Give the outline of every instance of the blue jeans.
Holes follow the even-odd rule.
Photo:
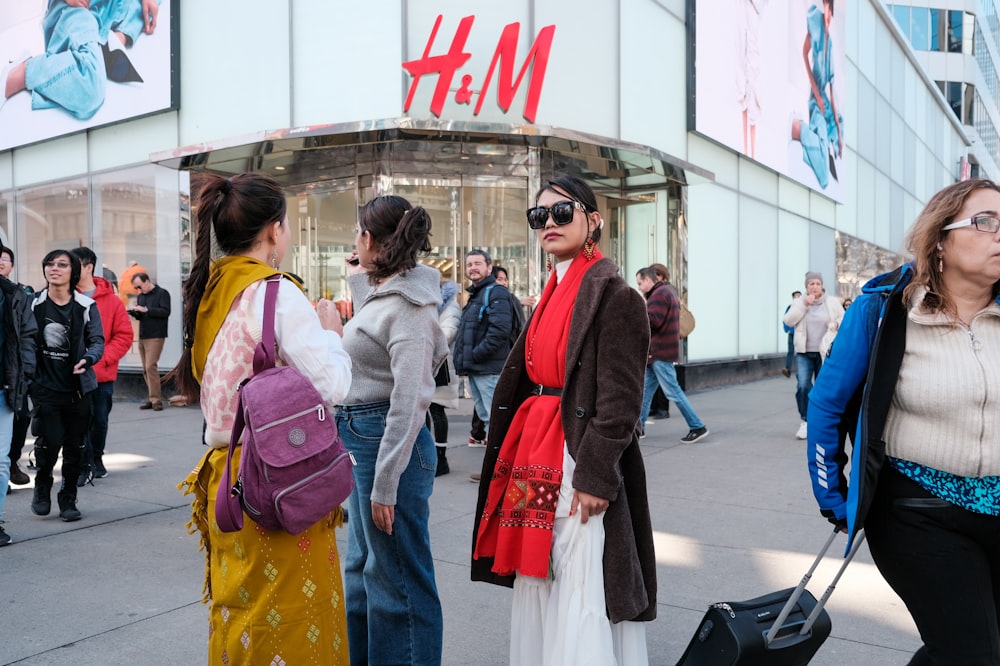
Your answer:
[[[3,505],[5,501],[10,477],[11,462],[8,454],[13,434],[14,413],[7,404],[4,391],[0,389],[0,520],[3,516]]]
[[[796,354],[797,364],[797,379],[796,400],[801,421],[806,421],[809,401],[809,395],[815,379],[822,365],[822,359],[819,352],[808,352]]]
[[[476,413],[482,422],[487,433],[489,425],[491,407],[496,386],[499,378],[499,374],[494,375],[468,375],[470,393],[474,400]]]
[[[654,361],[646,368],[642,410],[640,420],[640,427],[644,427],[650,411],[652,400],[658,386],[662,389],[666,397],[674,402],[685,419],[690,430],[697,429],[704,427],[703,423],[694,411],[684,392],[679,385],[674,364],[668,361]]]
[[[785,363],[785,368],[790,372],[792,368],[795,355],[794,346],[794,334],[790,332],[787,336],[787,349]]]
[[[62,0],[49,0],[42,27],[45,43],[45,54],[28,59],[26,71],[26,87],[32,91],[32,109],[60,107],[79,120],[89,119],[100,109],[105,99],[106,73],[101,44],[117,37],[109,33],[114,30],[124,33],[134,42],[142,32],[143,26],[141,3],[136,0],[91,0],[89,9],[69,6]]]
[[[350,656],[352,664],[391,664],[440,665],[442,656],[443,636],[443,617],[435,581],[429,534],[429,498],[432,492],[437,462],[437,451],[427,427],[422,427],[414,445],[410,461],[399,479],[392,535],[386,534],[374,525],[371,510],[371,493],[374,483],[376,462],[385,426],[389,402],[338,407],[336,418],[339,433],[357,463],[354,469],[355,488],[349,499],[349,530],[344,579]]]
[[[104,454],[108,430],[109,416],[113,403],[114,381],[99,383],[96,390],[90,393],[92,404],[91,420],[88,441],[88,447],[95,463],[100,462]]]

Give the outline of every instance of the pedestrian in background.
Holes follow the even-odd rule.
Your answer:
[[[653,268],[644,268],[637,272],[638,289],[646,296],[647,324],[650,330],[650,342],[647,355],[642,408],[639,425],[643,435],[656,387],[660,386],[667,398],[675,402],[690,431],[680,439],[680,443],[695,443],[705,438],[710,432],[695,412],[679,383],[674,364],[680,360],[680,303],[674,290],[668,283],[659,281]]]
[[[428,410],[427,425],[431,429],[436,443],[437,456],[436,477],[450,473],[450,467],[447,458],[448,433],[449,425],[446,409],[458,409],[458,379],[450,353],[435,375],[435,392]],[[442,276],[440,286],[442,303],[437,306],[439,324],[451,351],[457,336],[461,315],[461,308],[457,299],[460,288],[458,284]]]
[[[81,275],[81,266],[77,257],[65,250],[53,250],[43,258],[42,265],[47,287],[34,296],[31,307],[37,325],[36,344],[36,372],[30,388],[30,396],[35,410],[32,429],[37,438],[34,449],[37,468],[31,511],[43,517],[51,512],[52,471],[62,451],[62,486],[57,495],[60,519],[67,522],[80,520],[82,516],[76,505],[77,485],[91,412],[90,393],[98,387],[94,367],[103,356],[104,341],[99,311],[93,299],[75,291]]]
[[[209,449],[182,485],[186,494],[193,494],[191,528],[199,532],[207,560],[204,602],[209,602],[208,664],[349,664],[340,561],[334,528],[343,523],[340,508],[300,534],[265,529],[249,519],[238,532],[221,533],[215,519],[216,496],[226,463],[238,397],[235,387],[252,374],[254,351],[262,336],[266,278],[284,273],[278,268],[288,252],[291,237],[283,188],[267,175],[248,173],[225,178],[208,174],[195,186],[197,242],[191,273],[184,287],[185,352],[172,374],[182,395],[199,396],[205,420],[204,443]],[[279,363],[294,366],[310,380],[331,409],[349,391],[351,363],[340,342],[340,316],[332,302],[321,299],[314,309],[297,281],[281,279],[275,306],[274,331]],[[238,445],[232,457],[237,467],[243,446]],[[212,262],[213,244],[225,254]]]
[[[787,338],[787,349],[785,361],[785,366],[782,371],[786,378],[790,377],[795,356],[794,337],[794,327],[782,321],[783,330],[786,334]],[[792,292],[792,301],[801,297],[801,291],[797,290]],[[784,314],[787,314],[792,305],[790,303],[785,309]]]
[[[824,288],[822,275],[818,272],[806,272],[805,277],[806,294],[791,303],[783,318],[783,323],[794,328],[793,336],[796,359],[797,377],[796,400],[800,418],[800,425],[796,434],[796,439],[803,440],[807,438],[807,426],[809,398],[810,391],[823,363],[822,349],[825,337],[832,332],[836,332],[844,315],[844,311],[838,299],[827,296]]]
[[[393,664],[436,665],[441,663],[443,632],[442,612],[435,579],[429,532],[429,499],[433,488],[437,462],[435,443],[424,423],[434,392],[434,375],[450,351],[438,322],[437,306],[441,301],[440,272],[417,262],[417,254],[430,252],[431,219],[425,209],[397,196],[379,196],[366,203],[359,214],[355,239],[358,265],[350,267],[348,281],[356,312],[344,329],[344,345],[353,360],[353,379],[350,392],[337,409],[336,421],[345,445],[355,460],[355,488],[349,499],[350,520],[345,580],[351,664]]]
[[[644,623],[656,617],[655,561],[644,471],[637,430],[645,353],[649,342],[648,321],[641,299],[619,275],[617,267],[597,250],[603,223],[593,191],[580,179],[568,175],[549,182],[536,196],[536,206],[527,211],[528,222],[543,249],[556,263],[527,328],[510,354],[497,385],[476,514],[472,560],[472,579],[513,587],[509,663],[563,665],[586,663],[643,665],[648,662]]]
[[[832,352],[810,396],[807,460],[815,496],[824,517],[846,528],[852,541],[863,526],[876,567],[910,611],[924,644],[909,664],[1000,664],[1000,356],[1000,185],[978,178],[949,185],[932,197],[909,232],[907,246],[915,261],[869,282],[849,309]],[[846,449],[840,430],[845,422],[856,428],[851,455],[850,483],[845,482]]]
[[[168,332],[168,320],[171,310],[171,300],[169,292],[153,283],[148,274],[140,272],[134,274],[131,279],[132,286],[138,293],[136,304],[128,312],[139,321],[139,348],[144,377],[148,390],[148,400],[140,405],[139,409],[151,409],[158,412],[163,409],[160,374],[158,364]]]
[[[0,274],[0,329],[2,342],[0,348],[0,371],[3,383],[0,392],[0,546],[7,546],[12,540],[3,527],[3,506],[5,501],[12,468],[9,449],[14,433],[15,414],[24,407],[29,384],[35,372],[36,364],[36,345],[37,323],[31,312],[27,295],[21,285],[13,283],[4,275]],[[2,252],[7,248],[0,248],[0,258],[8,256]]]
[[[108,281],[93,275],[98,263],[96,255],[89,247],[79,247],[70,251],[81,263],[80,280],[77,285],[77,291],[93,299],[100,314],[105,344],[103,355],[94,368],[98,388],[91,392],[91,415],[90,426],[85,441],[84,462],[77,486],[83,486],[89,477],[104,478],[108,473],[103,461],[108,430],[109,415],[113,405],[114,388],[120,360],[130,350],[133,339],[132,325],[124,307]]]
[[[30,422],[28,410],[27,390],[21,394],[21,403],[14,406],[14,412],[13,431],[10,443],[9,453],[10,467],[10,483],[17,485],[26,485],[31,482],[30,477],[18,466],[25,442]],[[29,316],[31,311],[31,302],[34,291],[29,285],[13,282],[10,277],[15,267],[15,256],[13,250],[3,245],[0,249],[0,276],[17,285],[28,297],[23,299],[17,297],[24,310],[24,316]],[[34,351],[32,351],[31,367],[34,367]],[[37,328],[31,316],[31,327]],[[0,493],[4,487],[0,485]]]

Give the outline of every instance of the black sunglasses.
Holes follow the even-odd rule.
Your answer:
[[[581,203],[575,200],[562,202],[555,204],[549,208],[538,206],[528,209],[526,214],[529,227],[536,230],[544,228],[550,215],[555,223],[560,226],[567,225],[573,220],[574,214],[574,208],[586,212],[586,207]]]

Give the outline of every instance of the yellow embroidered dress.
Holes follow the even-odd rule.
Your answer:
[[[233,533],[221,533],[215,520],[215,498],[227,456],[228,434],[221,443],[221,434],[231,430],[236,404],[235,386],[252,372],[252,354],[260,335],[260,322],[254,315],[254,299],[259,281],[238,293],[211,344],[203,365],[201,404],[206,420],[206,443],[211,447],[181,486],[187,495],[193,493],[191,531],[199,530],[207,561],[204,602],[209,603],[209,666],[244,664],[284,665],[313,664],[332,665],[349,663],[342,579],[334,528],[343,524],[340,509],[299,535],[265,530],[245,516],[243,529]],[[232,472],[235,479],[240,449],[236,450]]]

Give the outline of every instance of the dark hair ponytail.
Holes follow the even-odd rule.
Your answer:
[[[397,196],[381,196],[371,200],[362,208],[358,223],[362,231],[368,231],[379,252],[373,261],[375,268],[369,274],[369,281],[375,282],[389,277],[397,273],[409,270],[416,267],[418,252],[430,252],[431,219],[426,210],[420,206],[412,207],[405,198]]]
[[[193,177],[194,227],[195,251],[190,274],[183,287],[183,326],[184,348],[179,362],[166,378],[174,381],[179,393],[193,399],[200,395],[200,385],[192,373],[191,350],[194,343],[198,310],[209,279],[213,249],[213,235],[218,249],[226,255],[240,254],[250,250],[255,244],[260,233],[267,225],[284,220],[286,212],[286,201],[280,185],[269,176],[253,173],[245,173],[226,178],[213,174],[200,174]]]

